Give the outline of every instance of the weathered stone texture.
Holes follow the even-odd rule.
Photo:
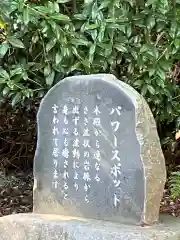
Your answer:
[[[47,215],[25,214],[20,214],[16,215],[13,215],[0,218],[0,239],[3,240],[180,240],[180,220],[173,218],[168,219],[169,217],[161,224],[150,227],[140,227],[129,225],[117,224],[109,222],[100,221],[88,219],[78,219],[71,217],[59,216]]]
[[[34,212],[48,214],[57,214],[71,216],[93,218],[99,220],[106,220],[124,223],[133,223],[137,225],[143,224],[152,224],[158,221],[159,215],[159,208],[166,179],[166,175],[165,162],[161,148],[155,122],[149,107],[143,97],[136,92],[133,88],[117,79],[113,75],[105,74],[96,74],[98,75],[80,76],[76,76],[67,78],[61,81],[50,90],[42,101],[38,113],[38,139],[35,160],[34,176],[35,180],[34,189]],[[88,150],[90,156],[87,160],[84,155],[83,141],[86,139],[83,134],[86,127],[90,132],[89,141],[90,146]],[[90,168],[86,173],[90,173],[90,181],[85,183],[89,186],[87,191],[84,191],[84,161],[89,160]],[[79,156],[78,160],[79,167],[77,170],[79,178],[75,181],[74,176],[73,160],[74,162],[73,150],[79,150]],[[73,143],[76,137],[74,135],[75,117],[79,117],[77,125],[80,148],[73,148]],[[56,136],[59,142],[58,146],[54,146],[52,130],[54,126],[59,129],[59,135]],[[68,148],[68,167],[64,170],[64,156],[61,155],[64,148]],[[93,157],[97,149],[100,153],[101,157],[99,161],[100,165],[99,172],[94,168],[98,161]],[[58,120],[56,124],[52,124],[54,117],[52,107],[55,104],[59,107],[55,116]],[[58,184],[57,188],[53,187],[53,176],[55,169],[57,171],[58,179],[56,177]],[[68,171],[68,176],[66,180],[68,187],[65,191],[64,182],[64,171]],[[100,118],[101,124],[95,127],[94,118]],[[52,154],[54,147],[58,149],[59,152],[56,157]],[[68,128],[68,133],[65,137],[62,133],[64,128]],[[79,113],[73,114],[73,107],[78,107]],[[68,109],[68,113],[64,115],[63,110],[65,105]],[[53,166],[54,158],[57,163],[57,169]],[[88,110],[87,115],[83,114],[86,106]],[[66,137],[68,147],[63,145]],[[99,113],[95,115],[94,110],[98,108]],[[74,184],[78,184],[78,188],[75,190]],[[85,195],[89,195],[87,204]],[[95,147],[98,139],[99,148]],[[98,172],[99,182],[95,177]],[[98,131],[98,138],[95,134],[95,130]],[[84,122],[85,117],[88,123]],[[116,168],[120,164],[119,170]],[[65,196],[67,192],[68,197]]]

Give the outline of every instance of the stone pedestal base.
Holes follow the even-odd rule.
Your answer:
[[[162,217],[161,223],[154,226],[143,227],[128,225],[118,224],[109,222],[99,221],[88,219],[77,219],[72,217],[68,217],[52,215],[45,215],[35,214],[22,214],[12,215],[0,218],[0,240],[169,240],[176,240],[180,239],[180,219],[175,218],[168,216]]]

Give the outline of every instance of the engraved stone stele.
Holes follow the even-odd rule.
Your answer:
[[[53,214],[102,220],[108,220],[113,222],[138,224],[152,224],[158,221],[160,202],[163,193],[166,176],[165,163],[158,136],[153,116],[144,98],[131,87],[109,74],[92,75],[68,77],[57,84],[49,91],[42,101],[39,110],[37,119],[38,125],[38,137],[34,165],[34,188],[33,193],[34,213]]]

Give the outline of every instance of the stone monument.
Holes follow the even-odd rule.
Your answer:
[[[99,74],[87,76],[76,76],[67,78],[55,85],[47,94],[41,103],[38,114],[38,137],[34,171],[34,213],[53,214],[90,218],[100,220],[107,220],[115,222],[130,223],[139,225],[146,224],[152,224],[158,221],[160,201],[162,197],[166,177],[165,163],[158,137],[155,122],[151,112],[145,100],[134,89],[110,75]]]
[[[34,165],[34,212],[30,214],[18,214],[0,218],[0,240],[102,240],[180,240],[180,233],[179,220],[168,216],[160,216],[159,222],[159,208],[166,178],[165,160],[162,153],[154,119],[150,110],[143,97],[128,85],[116,79],[113,75],[104,74],[70,77],[60,82],[49,91],[42,101],[38,113],[38,137]]]

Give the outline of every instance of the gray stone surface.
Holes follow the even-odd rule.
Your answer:
[[[163,223],[150,227],[141,227],[129,225],[125,225],[118,223],[114,223],[102,221],[87,219],[78,219],[71,217],[46,215],[24,214],[19,214],[0,218],[0,239],[3,240],[180,240],[180,219],[170,218],[165,218]]]
[[[60,82],[49,91],[41,103],[38,114],[38,137],[37,148],[35,156],[35,162],[34,175],[35,179],[34,190],[34,212],[39,213],[56,214],[80,217],[87,217],[102,220],[108,220],[118,222],[139,224],[143,223],[147,224],[151,224],[158,221],[159,213],[159,207],[164,187],[166,176],[165,163],[158,137],[155,122],[151,112],[146,102],[136,91],[126,84],[118,80],[112,75],[101,75],[79,76],[67,78]],[[53,107],[55,103],[58,107],[53,114]],[[87,133],[88,128],[89,137]]]

